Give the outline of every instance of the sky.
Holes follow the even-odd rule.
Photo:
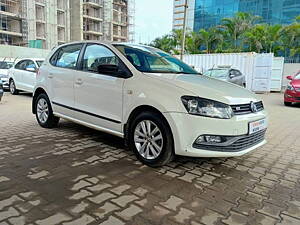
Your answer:
[[[168,33],[172,30],[173,6],[173,0],[135,0],[136,4],[135,19],[135,42],[140,43],[149,43],[156,38]]]

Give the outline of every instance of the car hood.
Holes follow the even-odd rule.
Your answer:
[[[296,88],[300,88],[300,80],[297,80],[295,79],[291,81],[291,84]]]
[[[233,84],[212,78],[203,75],[183,74],[177,74],[155,73],[146,73],[146,75],[150,76],[157,79],[171,83],[171,84],[184,89],[197,96],[204,98],[210,99],[228,104],[246,104],[252,101],[256,102],[260,100],[255,94],[250,91],[246,89]]]

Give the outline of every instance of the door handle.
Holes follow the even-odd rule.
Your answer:
[[[79,78],[80,79],[77,79],[75,83],[78,85],[82,85],[83,81],[83,80]]]
[[[53,74],[51,73],[49,73],[48,76],[48,78],[52,79],[53,78]]]

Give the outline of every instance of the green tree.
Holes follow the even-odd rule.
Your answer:
[[[225,18],[222,20],[223,24],[219,27],[226,29],[230,40],[234,49],[238,51],[242,50],[243,44],[240,39],[241,36],[254,25],[254,23],[261,17],[253,16],[252,14],[241,12],[237,12],[234,17],[230,18]]]
[[[243,36],[244,40],[244,43],[248,45],[248,49],[251,51],[256,51],[254,52],[260,53],[264,48],[265,45],[266,47],[267,37],[267,33],[266,35],[267,28],[266,30],[266,25],[260,24],[258,24],[251,28],[246,31]]]
[[[169,53],[174,53],[174,50],[176,46],[176,41],[172,35],[164,35],[163,37],[157,38],[149,44],[152,46],[156,48],[158,48]]]

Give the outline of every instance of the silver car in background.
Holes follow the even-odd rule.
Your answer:
[[[209,77],[210,77],[224,81],[225,81],[236,84],[243,87],[246,87],[246,82],[245,75],[242,74],[240,70],[229,67],[216,67],[218,68],[213,68],[206,71],[204,74],[205,75]]]
[[[0,61],[0,80],[2,81],[3,89],[4,89],[8,90],[9,88],[8,70],[13,66],[14,62],[6,61]]]

